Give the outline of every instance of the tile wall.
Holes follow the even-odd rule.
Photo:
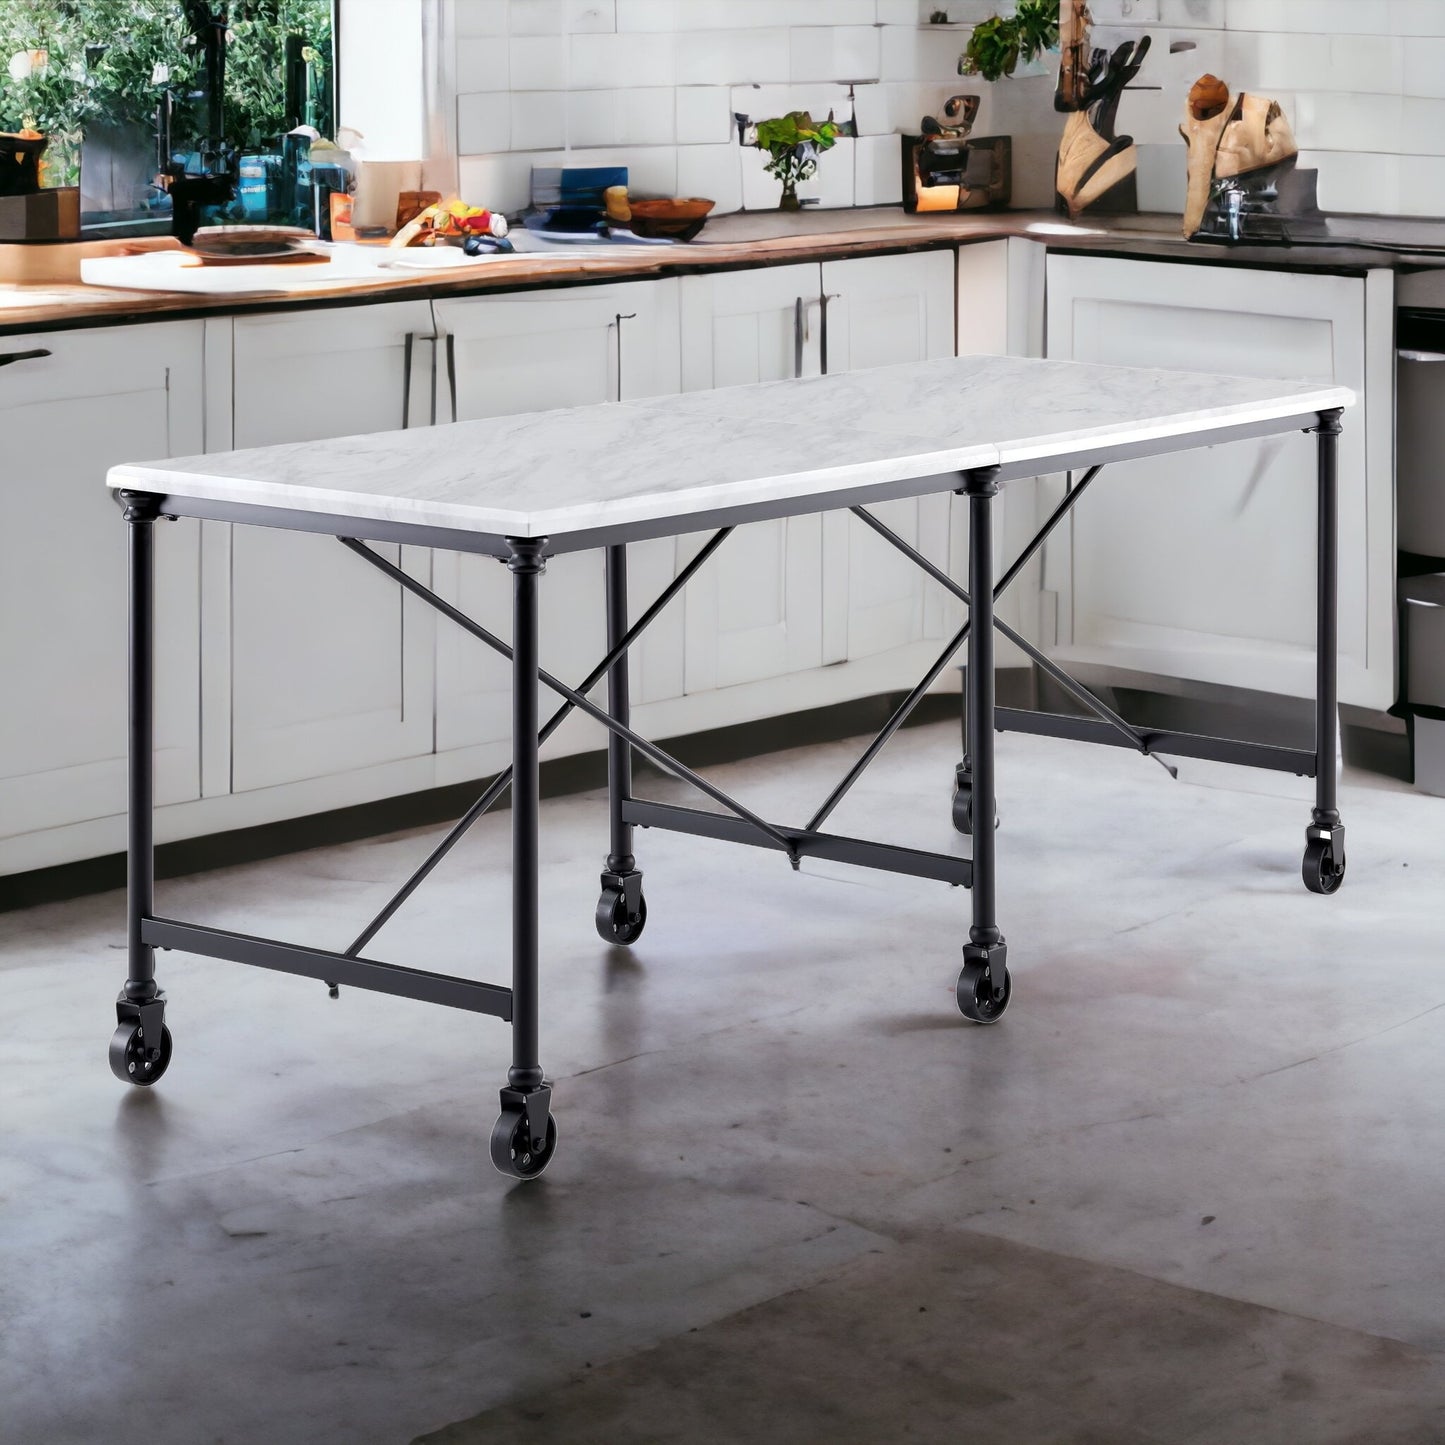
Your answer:
[[[994,0],[454,0],[455,122],[463,192],[469,199],[513,211],[527,204],[531,164],[628,164],[638,193],[709,195],[722,211],[772,207],[778,192],[759,152],[738,147],[733,112],[762,117],[797,108],[857,118],[859,139],[839,143],[804,192],[828,206],[883,204],[899,200],[898,133],[963,89],[985,94],[977,131],[1015,136],[1015,204],[1049,205],[1060,118],[1052,110],[1053,70],[987,86],[955,73],[970,24],[995,12]],[[1092,0],[1096,44],[1110,46],[1148,32],[1153,48],[1137,83],[1121,105],[1119,126],[1139,140],[1141,206],[1175,212],[1182,207],[1185,152],[1176,130],[1190,83],[1205,70],[1282,101],[1293,122],[1305,165],[1319,166],[1321,203],[1331,210],[1445,216],[1445,0]],[[946,28],[925,23],[941,7],[954,23]]]

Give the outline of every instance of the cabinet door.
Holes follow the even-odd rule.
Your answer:
[[[0,337],[0,355],[38,350],[49,354],[13,363],[0,370],[0,490],[6,501],[6,525],[0,532],[0,665],[7,702],[0,710],[0,872],[60,862],[37,834],[73,823],[116,816],[114,847],[122,847],[126,788],[126,527],[104,483],[107,469],[120,463],[203,451],[200,322]],[[195,522],[157,523],[156,799],[163,805],[199,796],[198,658],[199,531]]]
[[[821,519],[815,515],[740,527],[690,583],[686,596],[686,688],[690,694],[817,667],[823,663]],[[820,268],[815,264],[682,278],[682,390],[692,391],[820,373]],[[696,537],[682,539],[690,556],[704,539]]]
[[[828,302],[826,367],[829,373],[953,356],[955,343],[954,255],[946,250],[907,255],[870,257],[822,264],[822,285]],[[955,611],[940,588],[884,540],[846,512],[825,516],[825,661],[864,657],[936,635]],[[945,494],[881,504],[872,509],[875,515],[941,567],[948,565],[949,497]]]
[[[479,296],[437,302],[437,327],[450,341],[455,360],[458,421],[676,392],[678,383],[677,283],[669,280],[540,292]],[[442,752],[499,741],[511,735],[510,673],[506,662],[443,621],[437,635],[437,748]],[[549,560],[541,592],[543,665],[565,680],[579,682],[605,651],[603,553],[566,554]],[[506,636],[510,632],[511,586],[507,568],[490,559],[438,553],[435,558],[438,591]],[[632,697],[637,704],[681,694],[681,602],[662,615],[631,654]],[[674,538],[629,545],[629,601],[635,616],[675,575],[677,548]],[[573,751],[596,729],[583,718],[575,718],[554,737],[548,753]],[[598,469],[628,466],[627,457],[598,456]]]
[[[1073,517],[1071,535],[1051,545],[1046,584],[1057,591],[1060,651],[1076,659],[1287,695],[1310,696],[1314,692],[1316,478],[1314,439],[1291,434],[1109,466]],[[1052,255],[1048,262],[1048,350],[1051,357],[1124,365],[1331,381],[1352,387],[1367,403],[1347,412],[1340,450],[1340,700],[1378,708],[1393,700],[1393,554],[1388,450],[1381,466],[1368,442],[1380,424],[1378,376],[1388,374],[1388,302],[1382,343],[1368,317],[1367,294],[1378,297],[1362,278]],[[1387,364],[1370,368],[1367,352],[1383,343]]]
[[[430,609],[375,573],[328,536],[237,526],[231,530],[230,690],[232,702],[232,789],[238,791],[336,775],[432,751],[433,622]],[[431,317],[424,302],[236,319],[234,323],[234,443],[239,448],[305,440],[324,447],[330,438],[402,427],[405,387],[430,371]],[[427,549],[377,547],[422,580],[430,579]],[[426,421],[425,386],[419,384],[411,424]],[[405,340],[415,334],[413,376],[407,376]]]

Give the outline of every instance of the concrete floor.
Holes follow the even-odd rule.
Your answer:
[[[8,1445],[562,1442],[1190,1442],[1445,1442],[1445,803],[1379,779],[1346,776],[1351,875],[1335,898],[1307,895],[1297,876],[1309,790],[1304,782],[1189,764],[1178,786],[1137,756],[1042,739],[1001,737],[1001,908],[1016,989],[1007,1019],[987,1030],[960,1021],[952,1001],[968,897],[935,884],[816,864],[796,878],[778,855],[654,833],[638,835],[652,917],[634,951],[607,950],[591,930],[605,820],[596,795],[544,807],[544,1055],[556,1084],[561,1148],[544,1181],[512,1187],[485,1158],[509,1041],[498,1022],[311,983],[173,954],[162,957],[176,1059],[156,1090],[122,1089],[103,1061],[123,965],[121,900],[115,895],[0,917],[0,966],[12,1004],[0,1069],[0,1439]],[[348,939],[428,843],[416,832],[165,884],[162,912],[334,948]],[[505,938],[477,921],[506,919],[508,818],[487,820],[373,946],[392,961],[505,980]],[[837,814],[837,830],[960,848],[946,817],[957,730],[939,725],[904,734]],[[719,781],[784,820],[805,816],[856,749],[844,743],[718,769]]]

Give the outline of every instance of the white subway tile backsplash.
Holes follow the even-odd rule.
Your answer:
[[[568,85],[566,39],[560,35],[513,37],[509,43],[510,87],[513,91],[534,90],[562,90]]]
[[[1431,214],[1429,211],[1411,210],[1402,194],[1400,157],[1392,155],[1373,155],[1362,152],[1319,152],[1301,151],[1299,164],[1319,170],[1319,202],[1323,209],[1340,212],[1372,212],[1390,214]],[[1421,186],[1422,199],[1429,188]]]
[[[1225,0],[1160,0],[1160,22],[1162,26],[1175,27],[1224,28]]]
[[[809,26],[813,25],[838,26],[873,25],[877,20],[877,0],[773,0],[774,24],[779,20],[791,25]]]
[[[894,26],[880,26],[880,78],[885,81],[929,81],[968,80],[958,75],[958,61],[967,42],[968,32],[941,28]]]
[[[677,149],[677,193],[681,196],[695,196],[711,199],[716,203],[713,214],[730,213],[742,209],[742,185],[741,148],[734,144],[680,145]]]
[[[861,140],[836,146],[803,192],[829,205],[894,203],[899,185],[896,132],[916,132],[923,114],[941,115],[949,95],[974,92],[983,98],[975,133],[1014,136],[1015,205],[1051,204],[1054,154],[1062,121],[1052,108],[1054,61],[1034,73],[991,85],[956,73],[969,26],[1008,6],[1002,0],[455,0],[458,137],[464,161],[464,190],[514,210],[526,201],[531,163],[544,151],[558,164],[629,164],[638,192],[709,194],[724,210],[777,204],[777,182],[763,172],[764,156],[736,146],[733,111],[761,118],[794,109],[856,117]],[[1147,32],[1154,43],[1136,89],[1124,96],[1117,125],[1139,143],[1141,205],[1171,211],[1181,206],[1185,151],[1177,133],[1189,85],[1206,70],[1222,76],[1232,89],[1265,93],[1283,102],[1303,147],[1302,164],[1320,166],[1323,204],[1334,209],[1445,215],[1445,0],[1093,0],[1094,44],[1107,50]],[[936,8],[948,12],[950,29],[925,23]]]
[[[511,94],[511,124],[512,146],[517,149],[537,150],[567,144],[568,93],[564,91],[517,92]]]
[[[510,11],[510,33],[515,36],[560,35],[564,33],[564,11],[563,0],[511,0]]]
[[[618,104],[619,140],[621,144],[670,145],[677,139],[676,130],[675,89],[671,87],[631,88],[620,92]]]
[[[878,80],[880,71],[880,29],[875,26],[801,26],[790,30],[790,79],[794,81]]]
[[[859,137],[854,145],[855,161],[855,205],[901,204],[902,196],[902,144],[897,134]]]
[[[509,60],[508,43],[505,37],[491,36],[459,39],[455,50],[456,83],[458,95],[473,92],[502,91],[509,89]]]
[[[569,84],[573,89],[671,86],[674,81],[674,36],[665,33],[576,34],[570,38]]]
[[[680,84],[736,84],[748,82],[763,84],[786,81],[789,77],[790,57],[789,32],[785,27],[743,32],[721,30],[680,32],[676,37],[676,81]]]
[[[1413,40],[1404,48],[1402,92],[1410,96],[1430,98],[1445,98],[1445,39],[1422,38]]]
[[[459,40],[472,37],[506,35],[509,29],[509,0],[454,0],[455,34]]]
[[[1160,0],[1090,0],[1089,9],[1095,23],[1100,26],[1117,25],[1136,27],[1147,25],[1157,25],[1160,21]]]
[[[1226,28],[1253,31],[1294,33],[1381,34],[1389,30],[1389,0],[1224,0]]]
[[[530,201],[530,177],[532,157],[515,152],[461,157],[459,164],[460,194],[471,204],[482,205],[511,214],[524,209]]]
[[[1445,156],[1445,99],[1432,99],[1404,97],[1402,101],[1401,130],[1397,149],[1404,156],[1418,155]]]
[[[1437,217],[1445,216],[1445,160],[1436,156],[1403,156],[1398,159],[1398,211],[1406,215]]]
[[[678,86],[675,92],[676,140],[683,145],[719,144],[733,137],[734,131],[729,88],[720,86]]]
[[[1182,141],[1177,136],[1174,144],[1139,142],[1137,150],[1138,159],[1137,174],[1138,201],[1141,211],[1183,212],[1187,182],[1186,152]]]
[[[565,0],[564,28],[568,34],[612,32],[616,30],[615,0]]]
[[[673,33],[679,28],[678,17],[685,0],[615,0],[616,29],[620,32],[658,32]]]
[[[1390,33],[1401,36],[1445,36],[1445,6],[1438,0],[1390,0]]]
[[[475,155],[493,152],[505,152],[511,148],[510,106],[511,98],[507,91],[489,93],[477,93],[459,96],[457,104],[457,127],[459,154]]]
[[[566,95],[566,122],[565,143],[570,147],[606,146],[620,144],[623,140],[620,110],[620,92],[613,90],[573,90]],[[555,140],[548,144],[562,143]]]
[[[1360,93],[1400,94],[1403,74],[1405,42],[1391,37],[1226,32],[1223,37],[1222,73],[1233,89],[1261,92],[1273,96],[1277,91],[1312,90],[1338,87]]]

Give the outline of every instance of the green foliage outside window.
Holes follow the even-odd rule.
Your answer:
[[[203,84],[203,52],[187,25],[182,0],[0,0],[0,131],[31,126],[63,142],[79,143],[88,127],[150,126],[165,89],[182,98]],[[239,149],[255,145],[282,129],[284,44],[287,34],[301,34],[310,46],[313,80],[311,103],[312,123],[325,134],[331,131],[332,0],[230,0],[225,99],[226,139]],[[44,52],[39,65],[26,59],[33,52]],[[222,0],[212,0],[213,12],[223,8]]]

